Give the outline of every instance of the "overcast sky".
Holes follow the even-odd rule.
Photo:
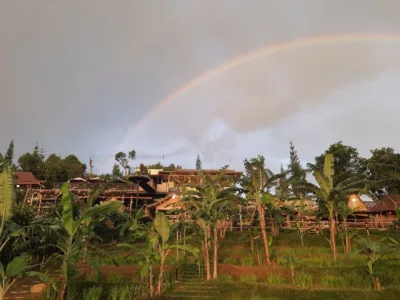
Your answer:
[[[32,1],[0,0],[0,150],[5,151],[10,140],[14,138],[17,156],[32,149],[37,141],[48,155],[55,152],[63,156],[74,152],[86,164],[93,157],[96,172],[110,172],[115,152],[135,149],[138,155],[135,164],[162,161],[167,164],[173,162],[193,169],[197,153],[202,156],[204,167],[217,168],[230,163],[232,168],[241,169],[243,159],[263,154],[274,171],[287,162],[289,139],[295,143],[302,161],[311,161],[331,144],[340,140],[357,148],[362,155],[368,156],[370,149],[389,145],[400,151],[398,116],[400,110],[400,1],[338,0],[275,0],[219,0],[128,0],[124,1],[78,0],[72,1],[38,0]],[[145,120],[140,121],[176,90],[201,74],[236,57],[260,48],[316,36],[345,35],[351,34],[398,34],[399,38],[352,42],[323,43],[294,48],[259,57],[211,76],[175,99],[172,103]]]

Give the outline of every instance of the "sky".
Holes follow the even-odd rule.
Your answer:
[[[400,108],[400,28],[400,2],[396,0],[304,0],[300,1],[282,0],[171,0],[167,1],[151,0],[72,0],[68,1],[42,0],[28,1],[0,0],[0,151],[5,151],[10,141],[14,138],[16,157],[32,149],[37,142],[47,155],[54,153],[65,156],[73,152],[86,164],[92,156],[95,173],[110,172],[117,152],[135,149],[138,156],[133,165],[161,162],[178,164],[194,169],[197,153],[201,156],[204,168],[219,168],[227,164],[238,170],[243,169],[243,160],[261,154],[266,157],[268,166],[276,171],[288,162],[290,139],[294,142],[303,163],[310,162],[334,143],[340,141],[357,148],[361,155],[368,157],[370,149],[389,146],[400,152],[398,133],[398,112]],[[304,45],[257,57],[206,76],[216,67],[261,48],[322,36],[351,36],[355,35],[390,35],[399,37],[354,41],[349,40]],[[203,73],[202,81],[175,97],[170,96]],[[165,99],[173,99],[166,106]]]

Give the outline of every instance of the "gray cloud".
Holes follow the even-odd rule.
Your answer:
[[[115,151],[134,148],[149,161],[164,153],[173,153],[174,162],[192,166],[198,151],[204,155],[205,165],[222,165],[231,158],[232,164],[240,165],[243,158],[259,151],[277,162],[287,157],[287,136],[292,136],[307,159],[325,148],[334,137],[358,144],[364,153],[371,145],[390,144],[398,147],[392,137],[392,124],[385,118],[376,124],[377,132],[372,136],[357,126],[349,133],[349,124],[369,123],[372,111],[390,115],[398,109],[399,90],[395,89],[399,64],[399,46],[389,42],[327,45],[295,49],[255,60],[205,81],[150,120],[134,136],[130,134],[132,128],[163,99],[177,88],[205,71],[246,52],[268,45],[316,35],[359,33],[400,33],[398,14],[400,3],[395,0],[323,1],[257,0],[244,2],[240,0],[222,1],[193,1],[175,0],[167,2],[154,0],[124,1],[105,1],[101,0],[56,2],[48,0],[0,2],[0,99],[3,113],[0,119],[0,149],[6,148],[10,139],[15,138],[17,154],[30,150],[37,141],[49,153],[56,152],[62,155],[75,153],[85,162],[92,156],[97,158],[96,169],[108,171]],[[333,138],[319,138],[312,147],[304,147],[311,126],[327,129]],[[219,125],[225,131],[214,136],[209,132],[217,129]],[[337,117],[350,118],[354,121],[337,123]],[[360,112],[356,117],[349,113],[349,107]],[[326,115],[328,123],[312,114]],[[376,98],[370,98],[372,85]]]

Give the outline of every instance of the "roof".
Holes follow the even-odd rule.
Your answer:
[[[31,172],[15,172],[15,173],[17,177],[16,183],[17,185],[32,184],[38,185],[40,184],[40,180],[36,178],[34,174]]]
[[[67,181],[72,182],[88,182],[86,180],[80,177],[77,177],[75,178],[70,179]]]
[[[196,175],[200,173],[200,172],[204,172],[211,175],[216,175],[218,174],[222,171],[218,169],[205,169],[201,170],[195,169],[175,169],[177,170],[169,171],[160,171],[159,174],[162,175]],[[224,171],[226,175],[240,175],[243,173],[235,170],[226,170]]]
[[[371,212],[381,212],[392,211],[396,211],[397,208],[400,208],[400,194],[395,194],[391,195],[387,195],[383,196],[375,206],[370,209]]]

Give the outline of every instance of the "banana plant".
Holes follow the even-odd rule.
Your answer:
[[[0,236],[3,236],[4,226],[5,228],[6,223],[10,221],[12,217],[12,213],[15,201],[15,193],[13,183],[13,174],[11,168],[7,167],[4,167],[2,172],[0,175],[0,232]],[[10,239],[4,237],[2,240],[2,244],[0,247],[0,251],[9,240]]]
[[[3,265],[0,261],[0,300],[3,300],[6,294],[16,281],[23,276],[38,276],[41,280],[46,281],[51,281],[51,279],[46,275],[42,273],[34,271],[29,271],[36,266],[32,265],[31,266],[32,258],[29,254],[23,253],[22,255],[15,257],[12,261],[8,263],[7,267],[4,269]]]
[[[98,205],[88,208],[82,213],[80,217],[75,220],[73,216],[73,211],[72,198],[68,188],[68,184],[64,183],[62,190],[62,213],[59,217],[60,226],[62,233],[58,242],[55,246],[59,249],[59,253],[56,253],[49,257],[48,261],[49,265],[62,264],[61,271],[61,283],[59,296],[60,300],[66,299],[69,285],[72,279],[79,274],[77,268],[77,264],[83,256],[89,254],[85,252],[85,247],[96,252],[100,252],[100,250],[93,246],[88,246],[84,240],[84,237],[87,233],[85,229],[86,228],[98,221],[106,214],[120,209],[122,202],[118,201],[104,202]],[[92,267],[96,267],[94,261],[87,256],[87,261]]]
[[[161,296],[162,292],[163,282],[163,278],[165,261],[173,249],[184,250],[191,253],[196,257],[200,251],[196,248],[186,244],[187,245],[172,244],[174,237],[174,230],[175,224],[171,225],[169,219],[162,213],[157,211],[156,214],[153,225],[149,233],[149,239],[153,249],[157,253],[160,262],[156,296]]]
[[[395,253],[399,244],[393,242],[397,241],[396,240],[384,238],[380,240],[374,240],[363,238],[359,238],[357,241],[357,247],[358,249],[356,253],[366,256],[368,258],[366,271],[371,275],[374,285],[375,290],[379,291],[383,290],[383,288],[376,270],[377,267],[383,258]]]

